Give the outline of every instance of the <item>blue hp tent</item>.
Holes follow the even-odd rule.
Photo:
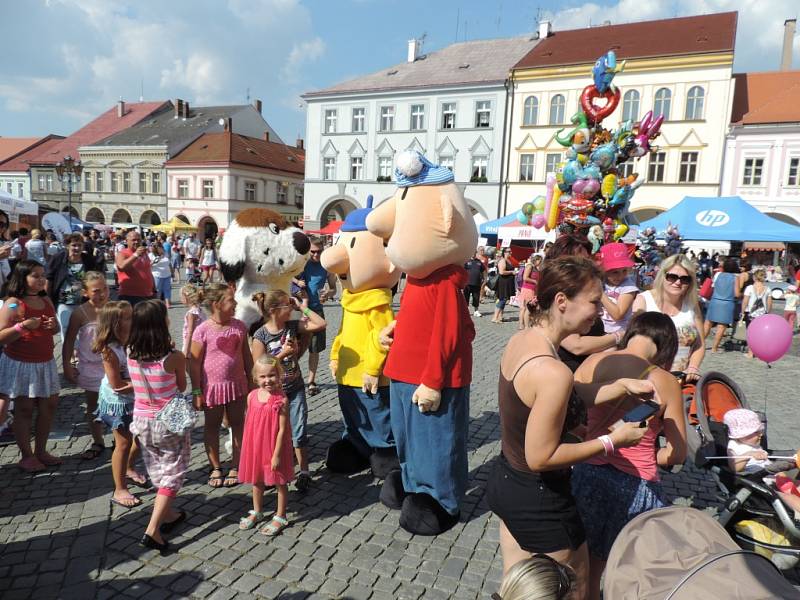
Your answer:
[[[722,197],[686,197],[671,209],[654,218],[640,224],[641,229],[653,226],[660,235],[670,225],[678,226],[681,236],[685,239],[708,241],[800,242],[800,228],[767,216],[738,196]]]
[[[481,237],[492,236],[496,236],[500,227],[502,226],[516,221],[516,212],[509,215],[490,221],[485,222],[479,226],[479,232]]]

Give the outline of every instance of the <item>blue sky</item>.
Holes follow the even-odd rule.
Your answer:
[[[408,39],[426,34],[424,51],[431,51],[457,41],[519,35],[535,31],[537,15],[552,20],[556,29],[571,29],[608,20],[614,23],[733,10],[740,10],[735,71],[774,70],[778,67],[784,19],[798,17],[800,2],[787,0],[600,0],[594,2],[497,0],[305,0],[25,0],[1,0],[0,5],[4,49],[0,80],[0,136],[33,136],[51,133],[69,134],[120,99],[138,101],[143,83],[145,100],[185,98],[194,105],[244,103],[247,97],[263,99],[265,116],[287,143],[304,134],[305,118],[299,95],[303,93],[404,61]],[[800,34],[794,41],[793,66],[800,70]]]

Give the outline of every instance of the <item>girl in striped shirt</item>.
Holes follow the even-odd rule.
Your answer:
[[[151,518],[141,542],[143,546],[164,552],[169,547],[162,535],[168,533],[186,518],[186,513],[173,508],[172,503],[183,482],[189,464],[191,440],[189,430],[181,434],[172,433],[161,423],[156,420],[156,415],[172,398],[186,388],[186,359],[182,352],[175,350],[170,334],[166,305],[158,300],[146,300],[135,305],[128,345],[128,368],[135,396],[133,418],[129,429],[137,438],[151,482],[158,489]]]

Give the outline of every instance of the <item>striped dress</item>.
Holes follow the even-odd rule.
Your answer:
[[[188,429],[184,434],[175,434],[155,419],[156,414],[179,392],[175,373],[165,372],[164,363],[170,353],[158,361],[150,362],[141,362],[128,358],[128,368],[133,386],[135,398],[133,416],[130,431],[138,440],[149,477],[161,495],[173,496],[180,490],[189,464],[191,441]]]

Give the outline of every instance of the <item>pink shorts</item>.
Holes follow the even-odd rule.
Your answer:
[[[202,267],[201,265],[201,270],[206,272],[212,270],[212,269],[216,269],[216,265],[203,265]]]

